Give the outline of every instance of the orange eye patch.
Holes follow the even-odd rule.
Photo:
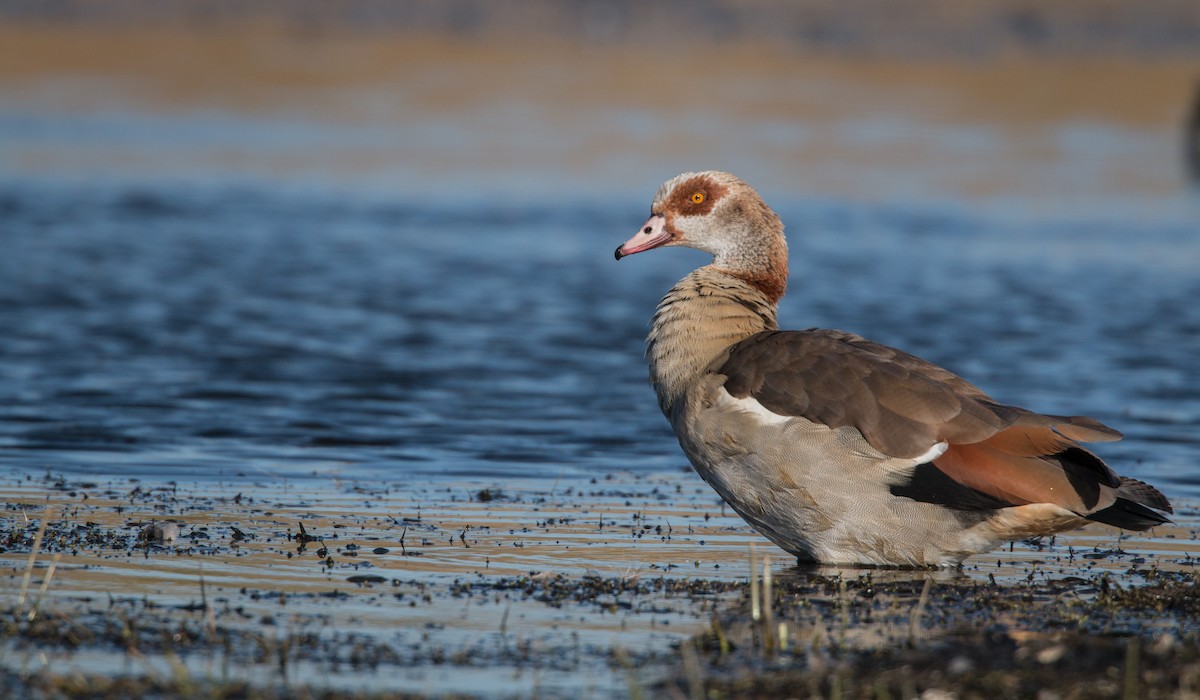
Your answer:
[[[699,204],[704,202],[706,198],[704,193],[700,192],[696,192],[691,195],[690,199],[694,204]]]

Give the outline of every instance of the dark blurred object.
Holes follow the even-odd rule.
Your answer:
[[[1200,81],[1197,81],[1191,109],[1185,123],[1185,130],[1184,151],[1187,170],[1193,180],[1200,184]]]
[[[159,544],[169,542],[173,542],[179,539],[180,529],[179,524],[167,522],[159,524],[154,523],[144,526],[139,535],[139,540],[144,543],[150,543]]]

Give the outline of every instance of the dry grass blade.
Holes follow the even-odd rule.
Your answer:
[[[637,678],[636,673],[636,668],[632,661],[629,657],[627,651],[622,647],[617,647],[614,651],[614,657],[620,667],[625,671],[629,696],[633,700],[642,700],[645,696],[645,692]]]
[[[775,648],[775,636],[773,626],[773,609],[772,576],[769,556],[764,556],[762,564],[763,633],[764,646],[769,653],[773,652]]]
[[[31,622],[36,619],[37,613],[51,580],[53,577],[58,563],[62,556],[62,552],[57,552],[54,556],[38,591],[37,597],[28,613],[27,620]]]
[[[702,666],[693,644],[686,642],[680,646],[683,667],[688,684],[688,699],[693,700],[704,700],[705,696]]]
[[[750,550],[749,555],[751,610],[752,620],[756,622],[760,620],[761,614],[759,591],[758,578],[755,571],[755,546],[753,542],[750,545]]]
[[[712,620],[711,628],[718,641],[719,649],[721,656],[729,654],[731,650],[731,645],[726,635],[718,617],[714,616]]]
[[[27,596],[33,570],[48,524],[48,509],[43,514],[42,522],[35,536],[27,562],[26,567],[16,605],[16,610],[19,611],[22,607]]]
[[[933,580],[932,577],[926,577],[924,585],[917,604],[914,609],[912,615],[910,616],[909,633],[910,642],[916,639],[917,632],[919,628],[921,618],[928,601],[929,596]]]
[[[1138,690],[1139,685],[1140,647],[1138,637],[1129,637],[1126,648],[1126,654],[1124,674],[1123,695],[1123,700],[1135,700],[1140,696]]]
[[[201,563],[199,569],[199,582],[201,597],[201,602],[204,613],[206,626],[206,631],[210,639],[216,639],[216,625],[214,608],[207,603],[206,584],[203,571],[203,564]]]

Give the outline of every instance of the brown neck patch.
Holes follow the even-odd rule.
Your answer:
[[[772,269],[764,270],[760,275],[744,271],[722,269],[722,271],[745,282],[758,290],[769,300],[772,305],[777,305],[786,291],[787,283],[787,273],[785,268],[782,275]]]

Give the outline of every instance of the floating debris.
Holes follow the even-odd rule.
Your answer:
[[[173,542],[179,539],[180,533],[180,528],[178,524],[174,523],[152,523],[143,527],[139,534],[139,539],[144,542],[151,543],[164,543]]]

